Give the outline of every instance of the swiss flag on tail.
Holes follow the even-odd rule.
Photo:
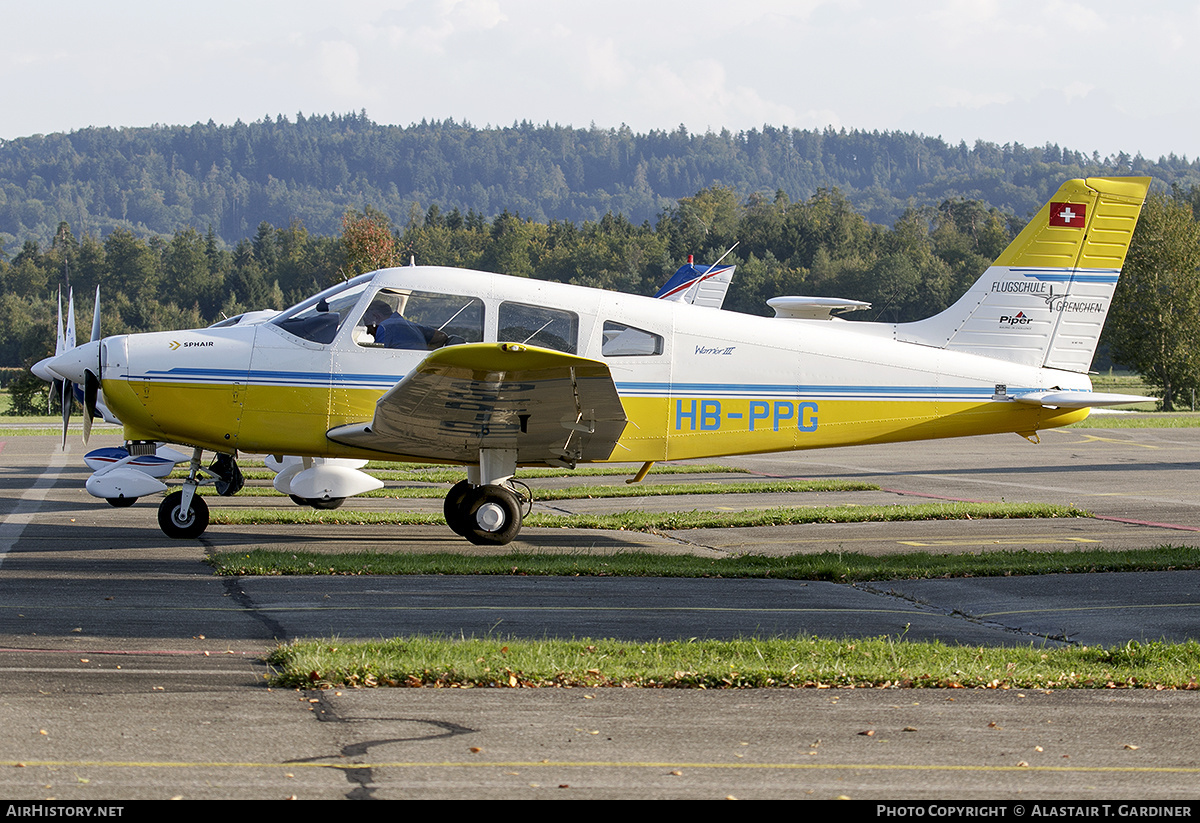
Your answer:
[[[1086,224],[1086,204],[1076,204],[1061,202],[1051,202],[1049,213],[1049,226],[1059,227],[1083,228]]]

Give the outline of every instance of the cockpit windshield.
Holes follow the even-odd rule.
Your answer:
[[[346,281],[300,303],[270,322],[288,333],[309,341],[321,344],[328,344],[332,342],[339,329],[372,280],[374,273],[368,273]]]

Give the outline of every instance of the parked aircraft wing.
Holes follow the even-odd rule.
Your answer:
[[[608,459],[628,422],[608,367],[602,362],[541,348],[511,343],[481,343],[451,346],[432,352],[422,363],[378,400],[372,422],[341,426],[328,431],[330,441],[390,453],[463,463],[478,463],[481,449],[515,449],[517,463],[570,464]]]

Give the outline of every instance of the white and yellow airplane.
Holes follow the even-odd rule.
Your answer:
[[[1038,431],[1084,419],[1090,407],[1135,402],[1146,398],[1092,392],[1087,373],[1149,183],[1147,177],[1068,180],[967,293],[942,314],[914,323],[843,322],[832,312],[867,306],[861,301],[796,297],[775,298],[773,319],[587,288],[456,269],[416,266],[376,271],[335,286],[262,324],[106,337],[66,351],[42,365],[66,381],[99,390],[122,424],[131,459],[165,441],[193,448],[188,477],[159,507],[159,524],[169,537],[196,537],[208,526],[207,505],[194,491],[215,474],[200,465],[203,450],[215,451],[230,466],[238,452],[306,458],[287,480],[299,497],[314,489],[335,497],[359,493],[362,473],[319,464],[325,458],[416,460],[465,465],[468,478],[451,489],[444,506],[449,527],[477,544],[505,544],[516,536],[530,500],[512,479],[518,466],[641,461],[639,478],[657,461],[1012,432],[1036,441]]]

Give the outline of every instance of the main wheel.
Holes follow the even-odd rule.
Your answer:
[[[231,496],[237,494],[244,486],[244,478],[234,458],[230,455],[219,452],[209,469],[219,477],[213,485],[220,496]]]
[[[465,537],[475,545],[505,545],[518,535],[522,520],[520,506],[515,495],[503,487],[494,485],[484,485],[471,489],[465,497],[461,508]]]
[[[474,487],[468,481],[464,480],[456,484],[450,491],[444,501],[444,515],[448,526],[457,534],[463,537],[467,537],[467,528],[466,515],[464,507],[464,500]]]
[[[110,498],[105,498],[106,502],[110,505],[118,508],[129,507],[135,504],[139,498],[135,497],[122,497]]]
[[[333,498],[307,498],[305,502],[315,510],[333,510],[338,508],[344,503],[346,498],[342,497],[337,497]]]
[[[160,505],[158,512],[158,521],[161,529],[168,537],[179,539],[196,538],[204,532],[209,522],[209,511],[206,502],[198,495],[193,495],[190,511],[182,511],[182,491],[176,491],[167,495]]]

